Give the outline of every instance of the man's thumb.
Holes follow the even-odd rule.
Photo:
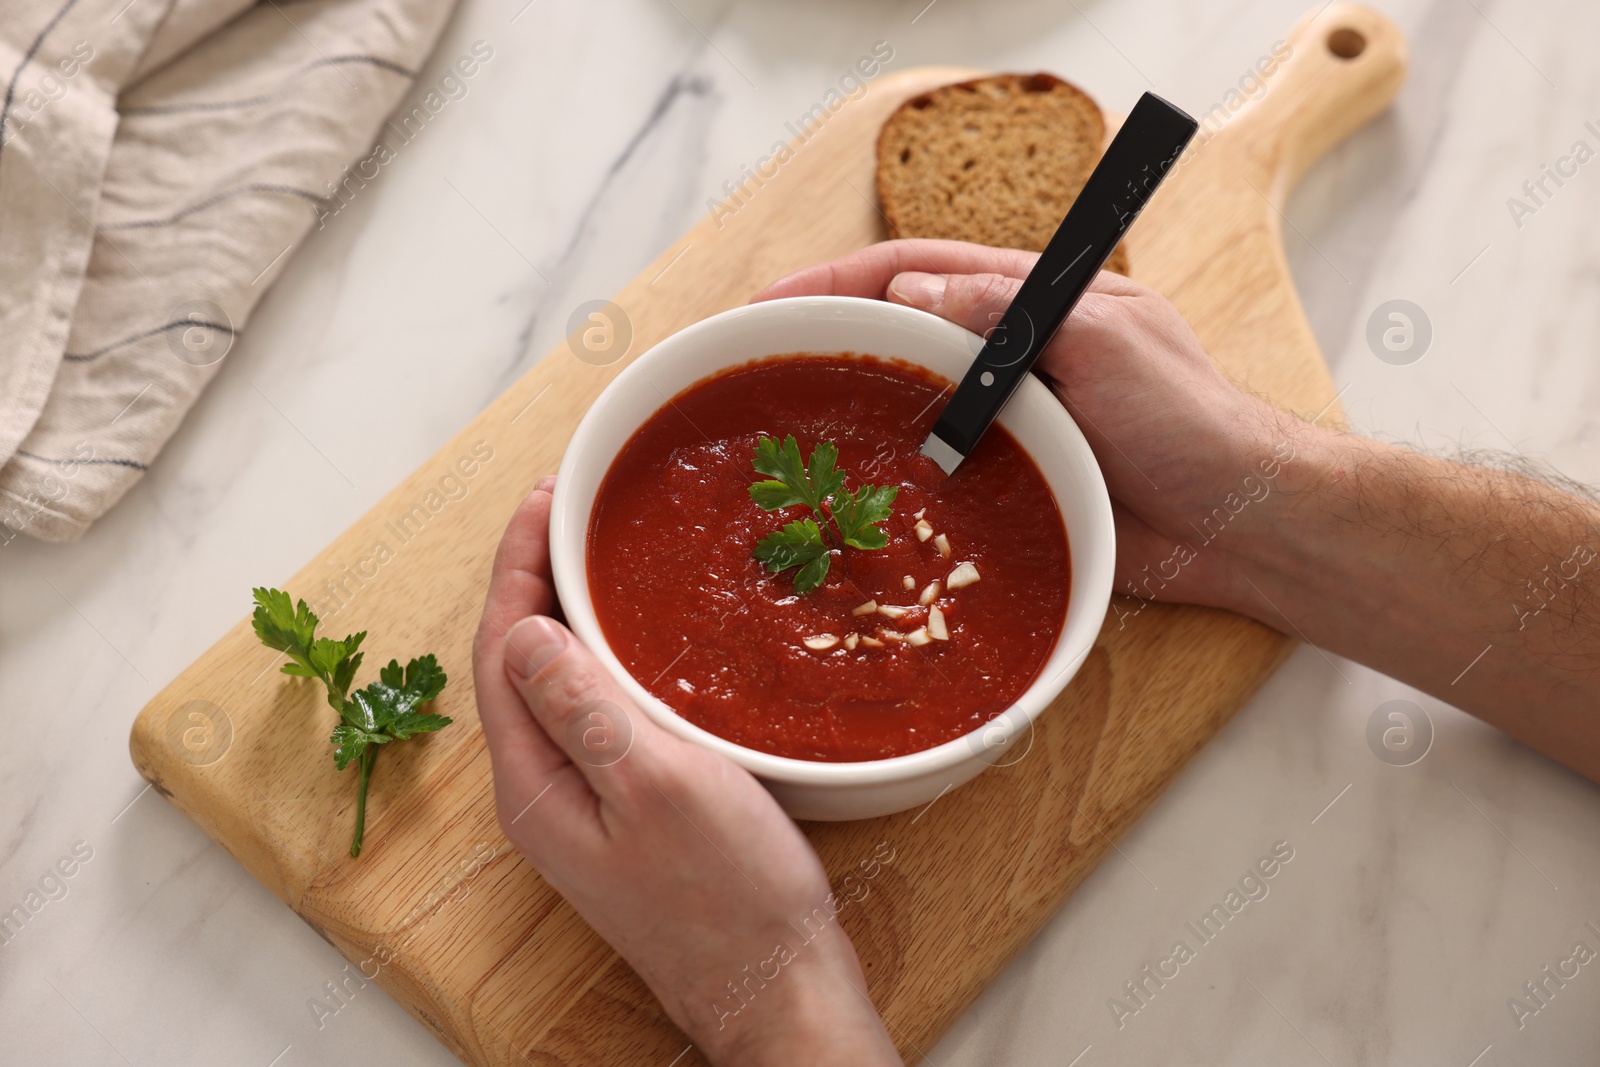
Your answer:
[[[887,290],[888,299],[935,314],[983,337],[997,325],[1021,285],[1021,280],[994,273],[946,275],[917,272],[902,272],[892,279]]]
[[[612,767],[627,754],[634,740],[636,721],[629,702],[618,691],[597,660],[565,627],[546,617],[530,616],[513,625],[505,640],[504,661],[511,682],[546,735],[580,768],[596,791],[603,791],[595,770]]]

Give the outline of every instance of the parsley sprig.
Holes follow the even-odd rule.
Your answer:
[[[762,539],[754,548],[754,556],[773,574],[798,566],[794,581],[795,592],[805,594],[819,587],[828,573],[832,555],[824,534],[830,521],[842,545],[865,550],[881,549],[888,543],[885,531],[877,525],[889,517],[898,487],[865,485],[853,493],[844,488],[845,473],[837,468],[838,448],[833,442],[819,442],[806,461],[794,436],[789,434],[781,443],[772,437],[760,437],[753,451],[753,469],[769,478],[749,486],[750,499],[767,511],[799,505],[809,507],[816,517],[793,521]]]
[[[282,589],[257,588],[252,591],[256,606],[252,619],[256,634],[267,647],[286,653],[290,661],[281,668],[283,674],[322,680],[328,703],[341,717],[331,736],[336,767],[341,771],[354,761],[360,766],[356,821],[350,856],[359,857],[362,845],[368,789],[379,745],[442,729],[453,721],[448,717],[418,709],[441,693],[448,679],[431,653],[411,660],[403,671],[396,659],[380,670],[379,680],[353,692],[349,691],[364,654],[358,650],[367,633],[363,631],[338,640],[315,637],[318,618],[303,599],[296,604]]]

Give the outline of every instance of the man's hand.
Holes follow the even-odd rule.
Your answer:
[[[1117,591],[1146,597],[1223,606],[1238,602],[1238,575],[1221,553],[1198,554],[1192,565],[1177,567],[1171,562],[1178,545],[1197,538],[1192,527],[1251,476],[1256,484],[1294,449],[1288,438],[1303,426],[1235,388],[1219,372],[1186,322],[1160,294],[1119,275],[1102,272],[1040,357],[1036,369],[1076,419],[1098,458],[1113,499],[1118,539]],[[840,259],[791,274],[761,291],[754,300],[825,294],[884,299],[933,313],[983,336],[998,323],[1038,254],[949,241],[899,240],[874,245]],[[1151,580],[1163,563],[1174,578]]]
[[[804,836],[753,776],[721,757],[663,731],[628,701],[585,648],[550,615],[556,606],[549,568],[548,526],[552,479],[545,479],[521,505],[502,538],[474,651],[474,676],[479,712],[493,764],[498,814],[503,831],[540,873],[639,973],[676,1023],[714,1063],[767,1064],[820,1062],[899,1065],[899,1060],[865,992],[865,982],[852,946],[836,921],[823,921],[830,889],[825,872]]]
[[[1159,293],[1103,272],[1046,349],[1036,367],[1080,424],[1105,474],[1118,524],[1117,592],[1230,608],[1412,684],[1479,716],[1597,782],[1600,776],[1600,510],[1591,499],[1516,473],[1450,462],[1303,423],[1238,390],[1219,373],[1188,326]],[[755,299],[825,294],[881,298],[924,309],[981,334],[996,324],[1036,257],[1030,253],[942,241],[892,241],[798,272],[766,288]]]

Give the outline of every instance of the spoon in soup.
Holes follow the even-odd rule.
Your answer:
[[[1110,255],[1191,140],[1198,126],[1192,117],[1156,95],[1146,92],[1134,107],[1019,290],[936,421],[921,450],[950,476],[974,449]]]

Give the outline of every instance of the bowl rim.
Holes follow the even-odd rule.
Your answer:
[[[554,584],[569,627],[599,661],[617,686],[656,724],[681,738],[712,749],[759,777],[787,784],[844,788],[906,781],[944,771],[1009,745],[1070,682],[1094,646],[1093,636],[1056,668],[1042,671],[1002,713],[959,737],[922,750],[876,760],[820,761],[797,759],[748,748],[690,722],[649,691],[622,664],[605,639],[589,594],[586,549],[592,498],[580,517],[572,499],[578,465],[598,462],[583,445],[606,420],[607,399],[644,384],[660,392],[645,376],[651,363],[751,316],[780,317],[798,309],[876,319],[878,325],[942,333],[975,355],[983,338],[931,313],[880,300],[837,296],[779,298],[731,309],[703,318],[664,338],[634,358],[595,399],[575,429],[561,461],[551,507],[550,550]],[[1059,414],[1053,429],[1082,465],[1088,479],[1090,519],[1105,544],[1104,558],[1115,560],[1115,532],[1110,499],[1097,459],[1071,414],[1037,377],[1029,375],[1006,405],[1008,410],[1030,392]],[[1114,565],[1087,574],[1080,571],[1069,528],[1068,549],[1074,591],[1083,583],[1087,609],[1096,612],[1096,634],[1110,605]],[[1054,656],[1072,623],[1072,598],[1050,655]],[[679,392],[739,362],[712,369],[670,394]],[[616,456],[614,451],[604,457],[603,480]]]

